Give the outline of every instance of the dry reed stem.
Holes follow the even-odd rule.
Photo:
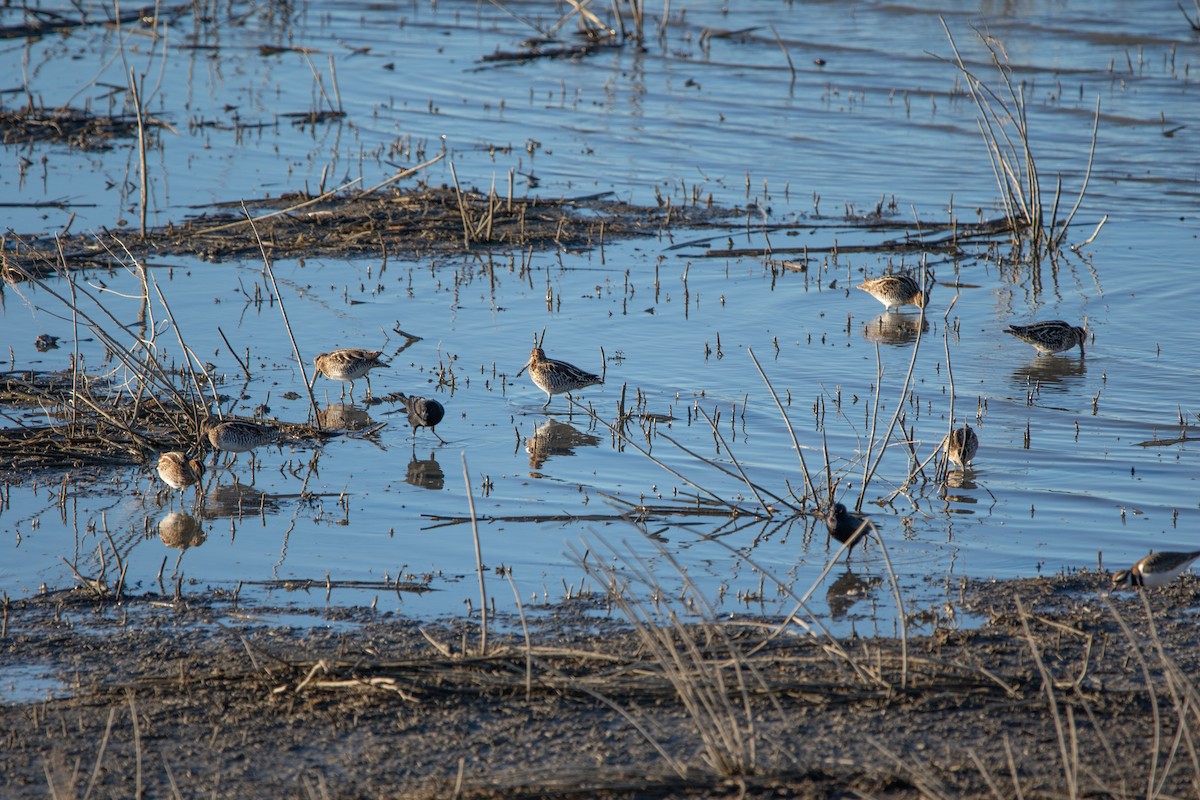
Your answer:
[[[708,415],[698,403],[696,409],[708,423],[714,434],[737,470],[738,475],[755,497],[761,507],[769,513],[771,510],[760,494],[759,489],[748,477],[725,440],[718,427],[709,415]],[[732,477],[732,473],[713,462],[705,459],[706,463],[716,467]],[[790,507],[783,499],[763,489],[762,491],[770,495],[773,499]]]
[[[510,568],[505,574],[510,584],[517,607],[525,645],[525,663],[526,667],[525,682],[526,701],[530,700],[532,696],[532,666],[533,662],[532,645],[524,608],[520,595],[512,575],[512,571]]]
[[[287,314],[284,301],[278,287],[274,274],[271,260],[268,256],[254,220],[243,202],[242,207],[259,247],[265,268],[280,308],[283,321],[293,348],[293,352],[300,371],[310,402],[314,426],[320,431],[321,425],[319,411],[307,374],[306,367],[293,333]]]
[[[1029,625],[1029,616],[1019,596],[1014,598],[1022,627],[1029,645],[1030,651],[1041,679],[1054,726],[1059,754],[1068,796],[1072,798],[1078,797],[1078,769],[1077,751],[1074,747],[1070,748],[1077,758],[1072,758],[1068,748],[1069,738],[1063,727],[1062,715],[1055,693],[1055,682],[1045,664]],[[1157,704],[1155,712],[1157,732]],[[1154,754],[1157,761],[1157,747]]]
[[[471,520],[473,538],[480,594],[480,655],[486,655],[488,651],[487,645],[488,631],[488,618],[486,583],[479,530],[476,518],[474,501],[465,451],[461,455],[466,493]]]
[[[619,438],[657,465],[672,475],[706,495],[716,503],[725,507],[735,514],[749,514],[755,516],[761,516],[754,512],[727,501],[715,493],[701,486],[656,458],[630,438],[620,431],[618,427],[611,424],[601,418],[590,408],[583,405],[568,395],[568,400],[572,406],[577,407],[585,414],[600,424],[605,426],[614,436]],[[658,435],[670,442],[680,449],[701,460],[706,461],[703,457],[693,453],[660,431]]]
[[[804,499],[811,496],[814,502],[817,502],[816,492],[799,443],[792,425],[785,409],[771,382],[751,349],[747,347],[747,352],[767,387],[779,410],[792,441],[793,447],[798,456],[805,483],[805,498],[800,499],[802,507]]]
[[[926,303],[920,310],[917,327],[917,336],[913,343],[912,352],[906,375],[900,390],[895,409],[882,442],[878,455],[873,464],[868,464],[864,471],[863,478],[855,508],[860,511],[869,484],[885,455],[899,416],[905,405],[905,400],[909,393],[916,363],[925,328],[925,309]],[[922,264],[921,285],[927,291],[929,286],[928,265]],[[882,375],[878,344],[876,344],[876,356],[880,375]],[[868,446],[868,460],[874,441],[873,431]],[[878,408],[878,398],[875,406]]]
[[[141,237],[146,237],[146,222],[148,198],[148,179],[146,149],[146,137],[141,90],[137,77],[131,68],[129,72],[129,85],[137,123],[137,134],[139,165],[139,197],[140,201],[139,228]]]

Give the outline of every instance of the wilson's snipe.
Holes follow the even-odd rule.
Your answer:
[[[215,450],[231,452],[235,454],[252,450],[257,447],[277,441],[281,432],[276,428],[244,420],[231,420],[222,422],[211,416],[201,422],[201,435],[206,438]]]
[[[200,481],[205,471],[203,463],[196,459],[189,459],[184,453],[177,451],[162,453],[157,463],[157,472],[161,479],[173,489],[181,490]]]
[[[1150,587],[1158,587],[1170,583],[1200,557],[1200,550],[1190,552],[1160,552],[1152,553],[1141,559],[1128,570],[1121,570],[1114,574],[1112,581],[1114,589],[1121,586]]]
[[[868,293],[889,309],[906,305],[913,305],[919,308],[924,308],[928,299],[927,294],[915,278],[904,274],[891,274],[865,280],[855,288]]]
[[[953,429],[945,438],[943,444],[948,460],[962,468],[971,464],[978,450],[979,443],[977,433],[968,425],[964,424],[959,428]]]
[[[389,367],[388,363],[379,360],[383,351],[372,351],[359,348],[346,348],[320,354],[314,358],[314,364],[317,372],[332,380],[351,383],[351,396],[353,396],[353,382],[360,378],[366,378],[368,397],[371,393],[369,371],[374,368]]]
[[[1081,356],[1083,355],[1087,333],[1086,328],[1073,326],[1062,320],[1038,322],[1026,326],[1010,325],[1006,332],[1033,346],[1042,354],[1056,353],[1079,347]]]
[[[587,372],[569,363],[546,358],[543,349],[536,346],[531,352],[530,358],[526,365],[517,373],[517,377],[528,368],[532,382],[539,388],[549,396],[542,409],[548,408],[554,394],[566,393],[569,397],[571,392],[590,386],[604,383],[600,376]]]

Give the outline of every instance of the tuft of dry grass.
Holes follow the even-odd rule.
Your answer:
[[[998,83],[995,88],[967,66],[944,19],[942,24],[954,55],[953,63],[966,83],[969,94],[979,110],[978,124],[985,143],[1006,215],[1018,244],[1026,237],[1030,243],[1028,257],[1036,262],[1044,255],[1053,257],[1058,253],[1086,192],[1093,166],[1099,121],[1099,98],[1097,98],[1086,168],[1073,206],[1064,219],[1058,219],[1063,180],[1058,176],[1050,205],[1043,196],[1042,180],[1032,145],[1024,81],[1014,83],[1013,72],[1006,49],[998,39],[978,29],[973,29],[988,55]]]

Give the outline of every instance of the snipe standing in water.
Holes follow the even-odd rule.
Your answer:
[[[157,472],[162,481],[175,490],[182,490],[199,482],[203,477],[205,470],[203,463],[197,459],[189,459],[183,452],[175,451],[162,453],[157,463]]]
[[[1200,557],[1200,550],[1190,552],[1158,552],[1150,554],[1141,559],[1128,570],[1121,570],[1114,574],[1112,580],[1113,589],[1124,586],[1143,587],[1160,587],[1168,584],[1181,574]]]
[[[928,299],[927,293],[916,279],[911,276],[903,274],[890,274],[874,278],[866,279],[855,288],[868,293],[885,306],[888,310],[906,305],[913,305],[919,308],[924,308]]]
[[[361,377],[367,380],[367,395],[372,394],[368,372],[373,368],[389,367],[388,363],[380,360],[383,351],[372,351],[359,348],[345,348],[317,355],[314,359],[315,371],[332,380],[350,384],[350,394],[353,399],[353,382]],[[343,386],[343,397],[345,391]]]
[[[438,440],[444,444],[446,442],[436,432],[435,427],[443,420],[445,413],[444,407],[439,401],[429,398],[410,396],[400,393],[396,393],[396,397],[402,402],[406,410],[409,423],[413,428],[415,445],[415,436],[418,428],[427,427]]]
[[[244,420],[230,420],[222,422],[212,415],[201,422],[200,431],[202,438],[206,438],[215,450],[233,453],[235,461],[238,453],[250,451],[260,446],[276,442],[280,436],[280,429]]]
[[[1063,320],[1051,320],[1025,325],[1010,325],[1005,332],[1035,347],[1040,354],[1046,354],[1062,352],[1078,346],[1082,357],[1085,353],[1085,341],[1088,331],[1083,327],[1073,326]]]
[[[968,425],[965,424],[953,430],[944,438],[943,446],[948,460],[962,469],[971,464],[978,450],[979,442],[976,432]]]
[[[542,406],[543,410],[548,407],[554,395],[565,393],[570,397],[571,392],[590,386],[604,383],[600,376],[587,372],[569,363],[547,358],[542,348],[534,347],[527,363],[517,374],[516,378],[527,369],[535,386],[547,393],[547,402]]]
[[[863,517],[856,516],[850,513],[844,504],[836,503],[828,512],[825,519],[830,536],[843,544],[849,543],[847,550],[847,557],[854,547],[864,539],[871,523]]]

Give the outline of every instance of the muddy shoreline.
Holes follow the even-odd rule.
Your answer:
[[[1190,577],[1146,596],[1104,592],[1105,576],[1086,572],[1067,577],[969,585],[960,610],[989,619],[979,630],[940,629],[908,640],[815,638],[761,617],[689,624],[669,637],[694,646],[727,683],[726,754],[740,754],[743,774],[721,770],[694,711],[653,642],[596,598],[530,611],[528,641],[516,619],[480,653],[477,621],[423,622],[360,608],[331,608],[315,614],[310,627],[287,627],[270,620],[291,610],[233,605],[228,598],[140,595],[115,604],[80,589],[7,602],[0,660],[5,673],[36,667],[63,683],[56,699],[0,706],[6,741],[0,755],[3,796],[180,797],[381,797],[578,797],[979,796],[997,787],[1006,796],[1066,796],[1072,779],[1083,794],[1144,795],[1149,781],[1167,795],[1193,792],[1198,776],[1185,753],[1200,696],[1189,679],[1198,665],[1193,613],[1200,581]],[[703,670],[686,675],[683,685],[703,686]]]

